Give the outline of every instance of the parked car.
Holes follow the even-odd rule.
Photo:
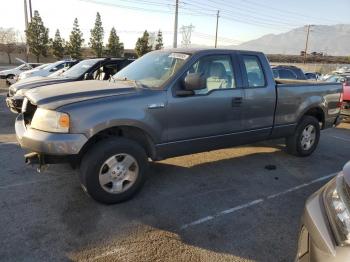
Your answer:
[[[337,81],[343,84],[343,97],[342,110],[341,112],[343,115],[350,116],[350,74],[348,75],[344,75]]]
[[[29,70],[20,74],[17,80],[18,82],[27,78],[40,76],[43,77],[47,76],[65,67],[69,67],[68,68],[76,64],[79,61],[71,60],[61,60],[63,61],[58,61],[54,63],[47,64],[46,66],[42,67],[38,67],[31,70]]]
[[[274,78],[279,79],[288,79],[303,80],[307,80],[307,78],[301,69],[297,67],[293,66],[290,66],[280,65],[272,68]]]
[[[0,72],[0,79],[6,79],[7,83],[10,84],[11,84],[13,79],[15,78],[21,73],[25,71],[30,70],[36,67],[42,65],[39,63],[25,63],[13,68],[1,71]]]
[[[22,107],[22,113],[17,117],[15,126],[17,138],[21,146],[29,152],[25,157],[27,163],[39,164],[39,170],[42,165],[63,162],[69,162],[74,166],[80,167],[80,180],[83,188],[96,200],[105,203],[117,203],[129,199],[141,188],[146,178],[148,159],[159,160],[171,157],[250,143],[273,138],[286,138],[287,150],[292,154],[298,156],[308,156],[316,149],[320,136],[320,130],[335,126],[339,121],[341,89],[341,84],[333,83],[299,82],[275,80],[265,54],[258,52],[212,49],[195,50],[189,49],[174,49],[150,52],[123,69],[114,76],[112,81],[83,81],[53,85],[49,88],[39,87],[27,92]]]
[[[344,167],[342,172],[310,197],[306,202],[304,212],[302,216],[299,237],[298,249],[296,261],[301,262],[308,262],[312,261],[319,262],[346,262],[350,261],[350,161]]]
[[[84,60],[58,75],[54,74],[47,77],[34,77],[23,80],[11,86],[7,95],[6,102],[10,110],[15,113],[19,113],[21,110],[23,99],[25,94],[28,90],[42,86],[49,86],[54,84],[86,80],[108,80],[113,75],[135,60],[131,59],[117,58],[97,58],[95,59],[90,59]]]
[[[330,77],[325,80],[325,82],[334,83],[343,83],[345,81],[345,77],[350,76],[350,75],[338,74],[334,74],[336,75],[331,75]]]
[[[321,74],[320,74],[316,72],[306,72],[305,75],[308,80],[312,80],[316,81],[320,79]]]

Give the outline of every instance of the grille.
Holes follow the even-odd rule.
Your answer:
[[[28,100],[24,109],[23,107],[22,109],[24,120],[26,125],[30,125],[35,112],[37,108],[37,106],[33,104]]]

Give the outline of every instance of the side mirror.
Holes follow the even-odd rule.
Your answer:
[[[89,80],[89,73],[85,73],[83,79],[85,80]]]
[[[206,83],[205,78],[201,75],[203,74],[195,73],[191,73],[187,75],[184,80],[184,89],[188,91],[191,91],[205,89],[206,87]]]

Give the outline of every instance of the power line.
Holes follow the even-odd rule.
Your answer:
[[[241,16],[244,20],[252,19],[257,20],[260,22],[271,23],[280,25],[282,24],[290,26],[295,26],[298,24],[293,24],[283,21],[286,19],[281,19],[280,17],[276,18],[268,15],[262,15],[252,12],[252,10],[247,11],[239,7],[230,5],[230,3],[225,3],[225,5],[217,3],[212,4],[208,3],[210,4],[205,5],[212,9],[205,8],[205,10],[210,10],[215,11],[218,9],[222,12],[232,16],[233,15],[237,17],[237,15]],[[191,0],[191,3],[187,2],[185,2],[185,4],[193,6],[202,10],[201,3],[193,0]],[[239,12],[241,11],[243,10],[243,12]]]

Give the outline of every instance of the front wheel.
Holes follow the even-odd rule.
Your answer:
[[[309,116],[304,116],[299,123],[296,129],[294,134],[286,139],[287,148],[289,153],[294,155],[303,157],[308,156],[312,154],[316,148],[318,144],[320,136],[320,126],[319,122],[315,117]]]
[[[141,189],[146,177],[146,170],[148,165],[147,156],[144,149],[138,144],[131,140],[123,138],[111,138],[99,142],[91,148],[84,156],[81,163],[80,174],[80,180],[83,188],[93,199],[106,204],[112,204],[121,202],[130,199],[135,193]]]

